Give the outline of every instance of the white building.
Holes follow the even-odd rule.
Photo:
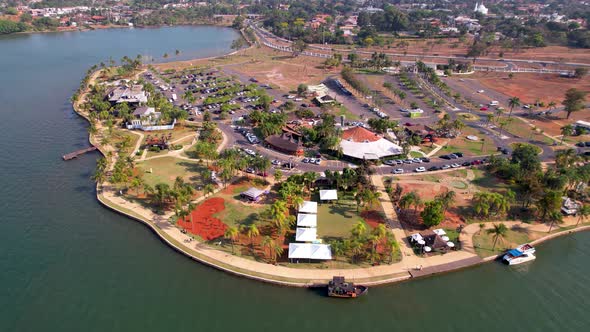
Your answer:
[[[346,156],[358,159],[375,160],[380,158],[402,154],[403,150],[400,146],[362,127],[353,127],[343,131],[342,139],[340,145],[343,154]]]

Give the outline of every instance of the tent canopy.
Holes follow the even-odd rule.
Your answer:
[[[297,226],[306,227],[317,227],[317,215],[313,214],[305,214],[299,213],[297,216]]]
[[[304,228],[298,227],[296,230],[296,241],[301,242],[312,242],[317,240],[317,228]]]
[[[298,213],[308,213],[317,214],[317,202],[305,201],[300,205]]]
[[[320,200],[324,201],[325,200],[337,200],[337,190],[332,189],[330,190],[320,190]]]
[[[265,191],[252,187],[246,191],[241,193],[242,197],[246,197],[252,200],[256,200],[265,193]]]
[[[290,243],[289,248],[288,259],[309,259],[328,260],[332,259],[332,255],[330,245],[324,244],[297,243],[296,243]]]

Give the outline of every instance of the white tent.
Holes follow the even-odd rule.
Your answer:
[[[305,200],[301,206],[300,204],[299,211],[297,212],[304,213],[308,213],[317,214],[317,202],[306,201]]]
[[[317,227],[317,215],[313,214],[305,214],[299,213],[297,216],[297,226],[308,227]]]
[[[357,142],[345,140],[343,139],[340,144],[343,154],[347,156],[359,159],[376,159],[394,155],[402,154],[403,150],[401,147],[383,138],[379,139],[379,140],[371,142]]]
[[[337,200],[337,190],[320,190],[320,200],[324,201],[327,200]]]
[[[290,243],[289,248],[288,259],[310,259],[327,260],[332,259],[332,257],[330,245],[322,244],[296,243]]]
[[[298,227],[296,230],[296,241],[301,242],[312,242],[317,240],[317,228],[304,228]]]
[[[322,244],[312,244],[311,249],[311,259],[323,259],[325,260],[332,259],[332,255],[330,245]]]

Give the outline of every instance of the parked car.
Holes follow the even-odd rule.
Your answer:
[[[386,160],[382,162],[384,163],[382,164],[389,165],[394,165],[396,164],[394,160]]]
[[[441,167],[435,166],[431,166],[433,167],[428,168],[428,171],[436,171],[441,170]]]
[[[407,164],[411,164],[414,162],[412,160],[408,159],[404,160],[403,159],[403,163]]]
[[[280,166],[281,164],[281,162],[280,161],[275,159],[276,160],[272,160],[271,163],[273,165]]]
[[[463,156],[463,153],[461,152],[454,152],[453,154],[459,157],[460,158],[464,157]]]
[[[454,163],[450,165],[452,169],[453,168],[457,168],[462,166],[456,163]]]
[[[448,157],[449,155],[449,159],[459,159],[459,156],[455,154],[449,154]]]
[[[308,158],[303,158],[302,162],[305,163],[309,163],[310,161],[310,159]]]
[[[424,167],[419,167],[415,169],[415,172],[425,172],[426,170],[426,168]]]
[[[392,170],[392,173],[395,174],[403,174],[404,172],[404,170],[400,168],[398,169],[396,169]]]
[[[245,170],[247,173],[251,173],[251,174],[255,173],[255,170],[253,168],[249,167]]]
[[[314,162],[316,165],[320,165],[321,161],[321,159],[320,158],[316,158],[314,161]]]
[[[431,161],[430,159],[426,157],[421,157],[423,158],[419,158],[423,161],[421,162],[428,163]]]
[[[486,91],[482,90],[479,90],[476,92],[480,93],[484,93]]]
[[[448,155],[442,155],[440,156],[438,157],[442,159],[450,160],[452,158]]]
[[[450,169],[451,167],[451,166],[447,164],[445,165],[444,165],[440,168],[444,170],[446,169]]]
[[[468,161],[465,162],[460,165],[465,166],[471,166],[472,164],[472,162]]]

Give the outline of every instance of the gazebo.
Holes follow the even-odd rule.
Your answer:
[[[317,240],[317,228],[298,227],[296,230],[296,241],[301,242],[312,242]]]
[[[245,191],[240,194],[241,197],[249,199],[251,201],[258,201],[265,193],[266,195],[266,191],[252,187]]]
[[[331,260],[332,258],[331,248],[330,245],[324,244],[298,243],[290,243],[289,246],[288,259],[298,259]]]

